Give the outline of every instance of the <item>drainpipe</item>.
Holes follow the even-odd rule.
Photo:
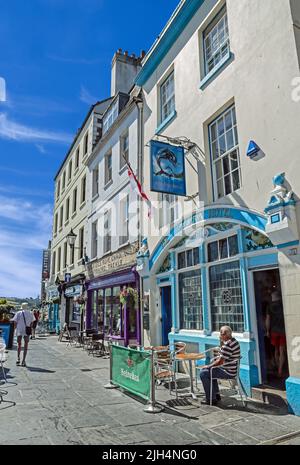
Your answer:
[[[143,187],[144,175],[143,171],[144,153],[144,103],[141,92],[139,96],[134,98],[134,101],[137,106],[138,110],[138,144],[137,175],[138,179]],[[138,323],[140,327],[140,342],[143,347],[144,344],[143,315],[144,315],[144,292],[143,279],[139,274],[139,298],[140,318]],[[142,200],[139,196],[138,201],[138,219],[139,223],[138,232],[138,239],[139,251],[142,245],[143,235],[142,225],[143,227],[142,208]]]

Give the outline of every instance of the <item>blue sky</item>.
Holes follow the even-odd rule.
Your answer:
[[[40,293],[41,261],[41,250],[46,247],[51,235],[54,184],[53,179],[76,131],[80,127],[91,103],[109,97],[111,60],[116,50],[120,48],[136,54],[149,49],[180,0],[31,0],[27,2],[23,0],[6,1],[0,0],[0,85],[4,78],[6,85],[6,101],[2,102],[0,89],[0,296],[35,297]]]

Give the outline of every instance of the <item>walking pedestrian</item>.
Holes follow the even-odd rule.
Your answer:
[[[32,324],[32,336],[31,334],[30,339],[35,339],[36,328],[40,317],[40,313],[38,309],[34,309],[33,311],[33,315],[35,319]]]
[[[276,374],[278,378],[284,378],[284,368],[287,356],[286,357],[287,347],[285,329],[285,325],[281,293],[277,290],[274,290],[271,295],[272,302],[268,305],[267,310],[266,322],[267,336],[270,340],[272,345],[275,349],[275,362],[277,370]]]
[[[17,359],[16,364],[20,366],[20,358],[22,347],[22,340],[24,337],[24,346],[22,362],[21,366],[26,367],[26,359],[28,348],[29,339],[32,327],[32,323],[36,320],[35,319],[34,315],[29,311],[29,307],[28,303],[22,303],[20,311],[17,312],[12,320],[14,323],[14,328],[16,331],[18,348],[17,346]]]

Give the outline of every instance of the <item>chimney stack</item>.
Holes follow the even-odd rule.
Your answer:
[[[135,79],[137,75],[141,68],[141,64],[142,56],[138,57],[134,54],[129,55],[128,50],[123,53],[122,49],[118,49],[113,58],[112,62],[111,85],[111,95],[112,97],[116,95],[120,92],[128,94],[134,84]]]

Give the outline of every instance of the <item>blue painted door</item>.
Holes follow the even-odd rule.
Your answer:
[[[161,288],[162,320],[162,344],[164,345],[168,345],[169,343],[169,333],[171,332],[172,324],[172,303],[171,290],[171,286],[169,286]]]

